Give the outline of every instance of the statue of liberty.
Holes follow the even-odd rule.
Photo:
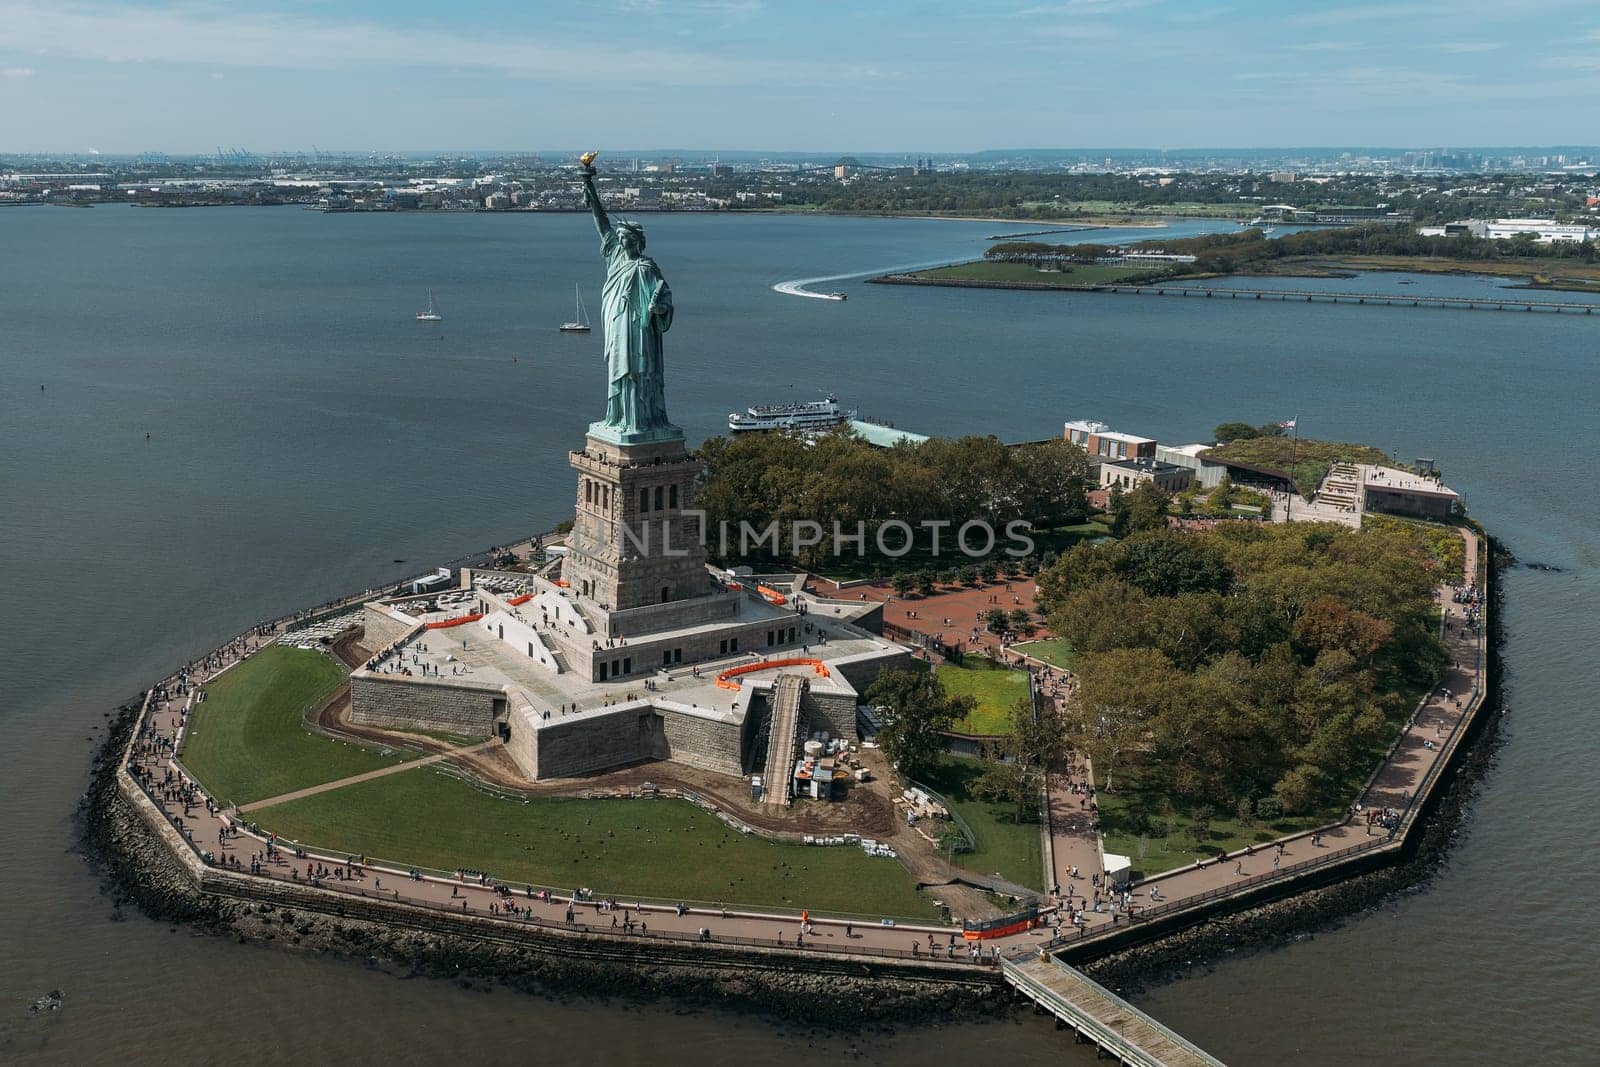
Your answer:
[[[590,151],[581,157],[585,199],[593,214],[601,239],[601,249],[607,265],[602,304],[603,333],[608,379],[608,394],[605,420],[590,425],[590,434],[621,445],[681,438],[683,432],[668,421],[664,402],[663,335],[670,327],[674,313],[670,291],[655,261],[644,255],[645,237],[642,226],[630,221],[611,222],[595,189],[593,161],[597,153]]]

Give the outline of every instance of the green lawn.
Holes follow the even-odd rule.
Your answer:
[[[420,768],[273,806],[254,815],[259,825],[293,841],[338,852],[363,852],[373,859],[450,871],[462,866],[487,871],[506,881],[565,887],[584,886],[602,894],[809,909],[881,916],[928,918],[936,914],[931,903],[919,896],[905,868],[895,860],[867,856],[857,848],[786,845],[740,834],[685,801],[671,800],[502,799],[430,768]]]
[[[1023,283],[1054,286],[1089,285],[1116,282],[1134,276],[1145,276],[1158,269],[1148,265],[1128,266],[1089,264],[1074,264],[1061,271],[1042,271],[1031,264],[985,260],[919,271],[914,276],[931,280],[950,280]]]
[[[956,864],[979,873],[1000,875],[1023,886],[1042,890],[1041,828],[1037,822],[1012,822],[1013,808],[1008,804],[996,804],[972,798],[968,792],[969,784],[983,773],[983,764],[976,760],[946,755],[937,767],[924,776],[923,783],[943,795],[950,805],[969,825],[977,842],[975,851],[956,855]]]
[[[343,682],[344,672],[334,660],[320,652],[273,645],[261,650],[208,685],[206,698],[193,712],[181,754],[182,763],[222,803],[247,803],[390,765],[397,760],[309,732],[301,722],[304,709],[323,700]]]
[[[1073,660],[1073,653],[1067,640],[1055,639],[1031,641],[1010,646],[1012,650],[1038,659],[1058,667],[1071,669]]]
[[[958,722],[953,729],[959,733],[996,735],[1009,733],[1009,713],[1018,701],[1027,697],[1029,690],[1027,672],[1002,667],[979,655],[970,655],[962,666],[946,663],[938,666],[937,675],[949,694],[971,696],[978,702],[973,712]]]

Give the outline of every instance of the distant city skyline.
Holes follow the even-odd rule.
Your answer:
[[[532,151],[539,146],[690,146],[683,151],[819,151],[925,154],[1040,147],[1171,148],[1373,145],[1455,147],[1569,145],[1586,139],[1587,102],[1600,94],[1600,14],[1579,0],[1332,2],[1302,7],[1252,0],[1003,0],[991,3],[784,3],[772,0],[600,0],[584,4],[489,0],[443,7],[414,0],[225,4],[210,0],[138,0],[126,3],[0,0],[0,152],[207,153],[222,145],[253,150]]]

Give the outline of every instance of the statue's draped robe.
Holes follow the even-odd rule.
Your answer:
[[[664,399],[662,334],[671,326],[672,310],[670,291],[653,259],[629,256],[614,228],[603,235],[602,250],[608,265],[603,291],[602,312],[609,387],[605,425],[627,434],[669,426]],[[651,314],[652,303],[660,307],[662,314]]]

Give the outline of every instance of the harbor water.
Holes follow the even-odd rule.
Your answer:
[[[562,335],[576,282],[593,309],[602,272],[592,224],[580,215],[322,215],[290,208],[163,210],[0,210],[0,757],[0,1061],[78,1063],[221,1062],[244,1033],[282,1053],[439,1060],[472,1048],[474,1062],[644,1063],[675,1047],[707,1067],[765,1061],[779,1045],[884,1062],[1090,1063],[1093,1055],[1039,1017],[852,1034],[670,1004],[532,996],[391,976],[353,962],[240,945],[113,910],[74,846],[72,813],[109,710],[176,665],[260,619],[418,572],[451,557],[553,525],[572,510],[574,479],[565,458],[604,406],[600,335]],[[672,287],[678,314],[667,337],[668,411],[695,441],[722,430],[732,409],[834,393],[865,416],[923,433],[1043,439],[1080,416],[1167,441],[1203,440],[1217,422],[1299,419],[1301,435],[1372,443],[1405,460],[1433,457],[1479,519],[1521,557],[1559,570],[1516,568],[1506,574],[1506,717],[1501,743],[1442,869],[1417,891],[1293,944],[1228,959],[1136,996],[1139,1005],[1231,1064],[1338,1063],[1591,1063],[1600,1028],[1592,1009],[1600,856],[1590,845],[1600,781],[1591,768],[1600,718],[1589,677],[1600,583],[1600,500],[1590,477],[1600,406],[1600,317],[867,285],[860,273],[977,256],[1004,224],[880,219],[643,215],[650,247]],[[1501,280],[1419,275],[1405,293],[1493,294]],[[803,300],[771,289],[784,280],[844,276],[818,286],[848,301]],[[32,1017],[27,1006],[52,988],[66,993],[62,1010]],[[443,323],[414,321],[431,288]],[[1197,223],[1121,236],[1194,233],[1216,224]],[[1368,276],[1358,291],[1398,284],[1396,276]]]

